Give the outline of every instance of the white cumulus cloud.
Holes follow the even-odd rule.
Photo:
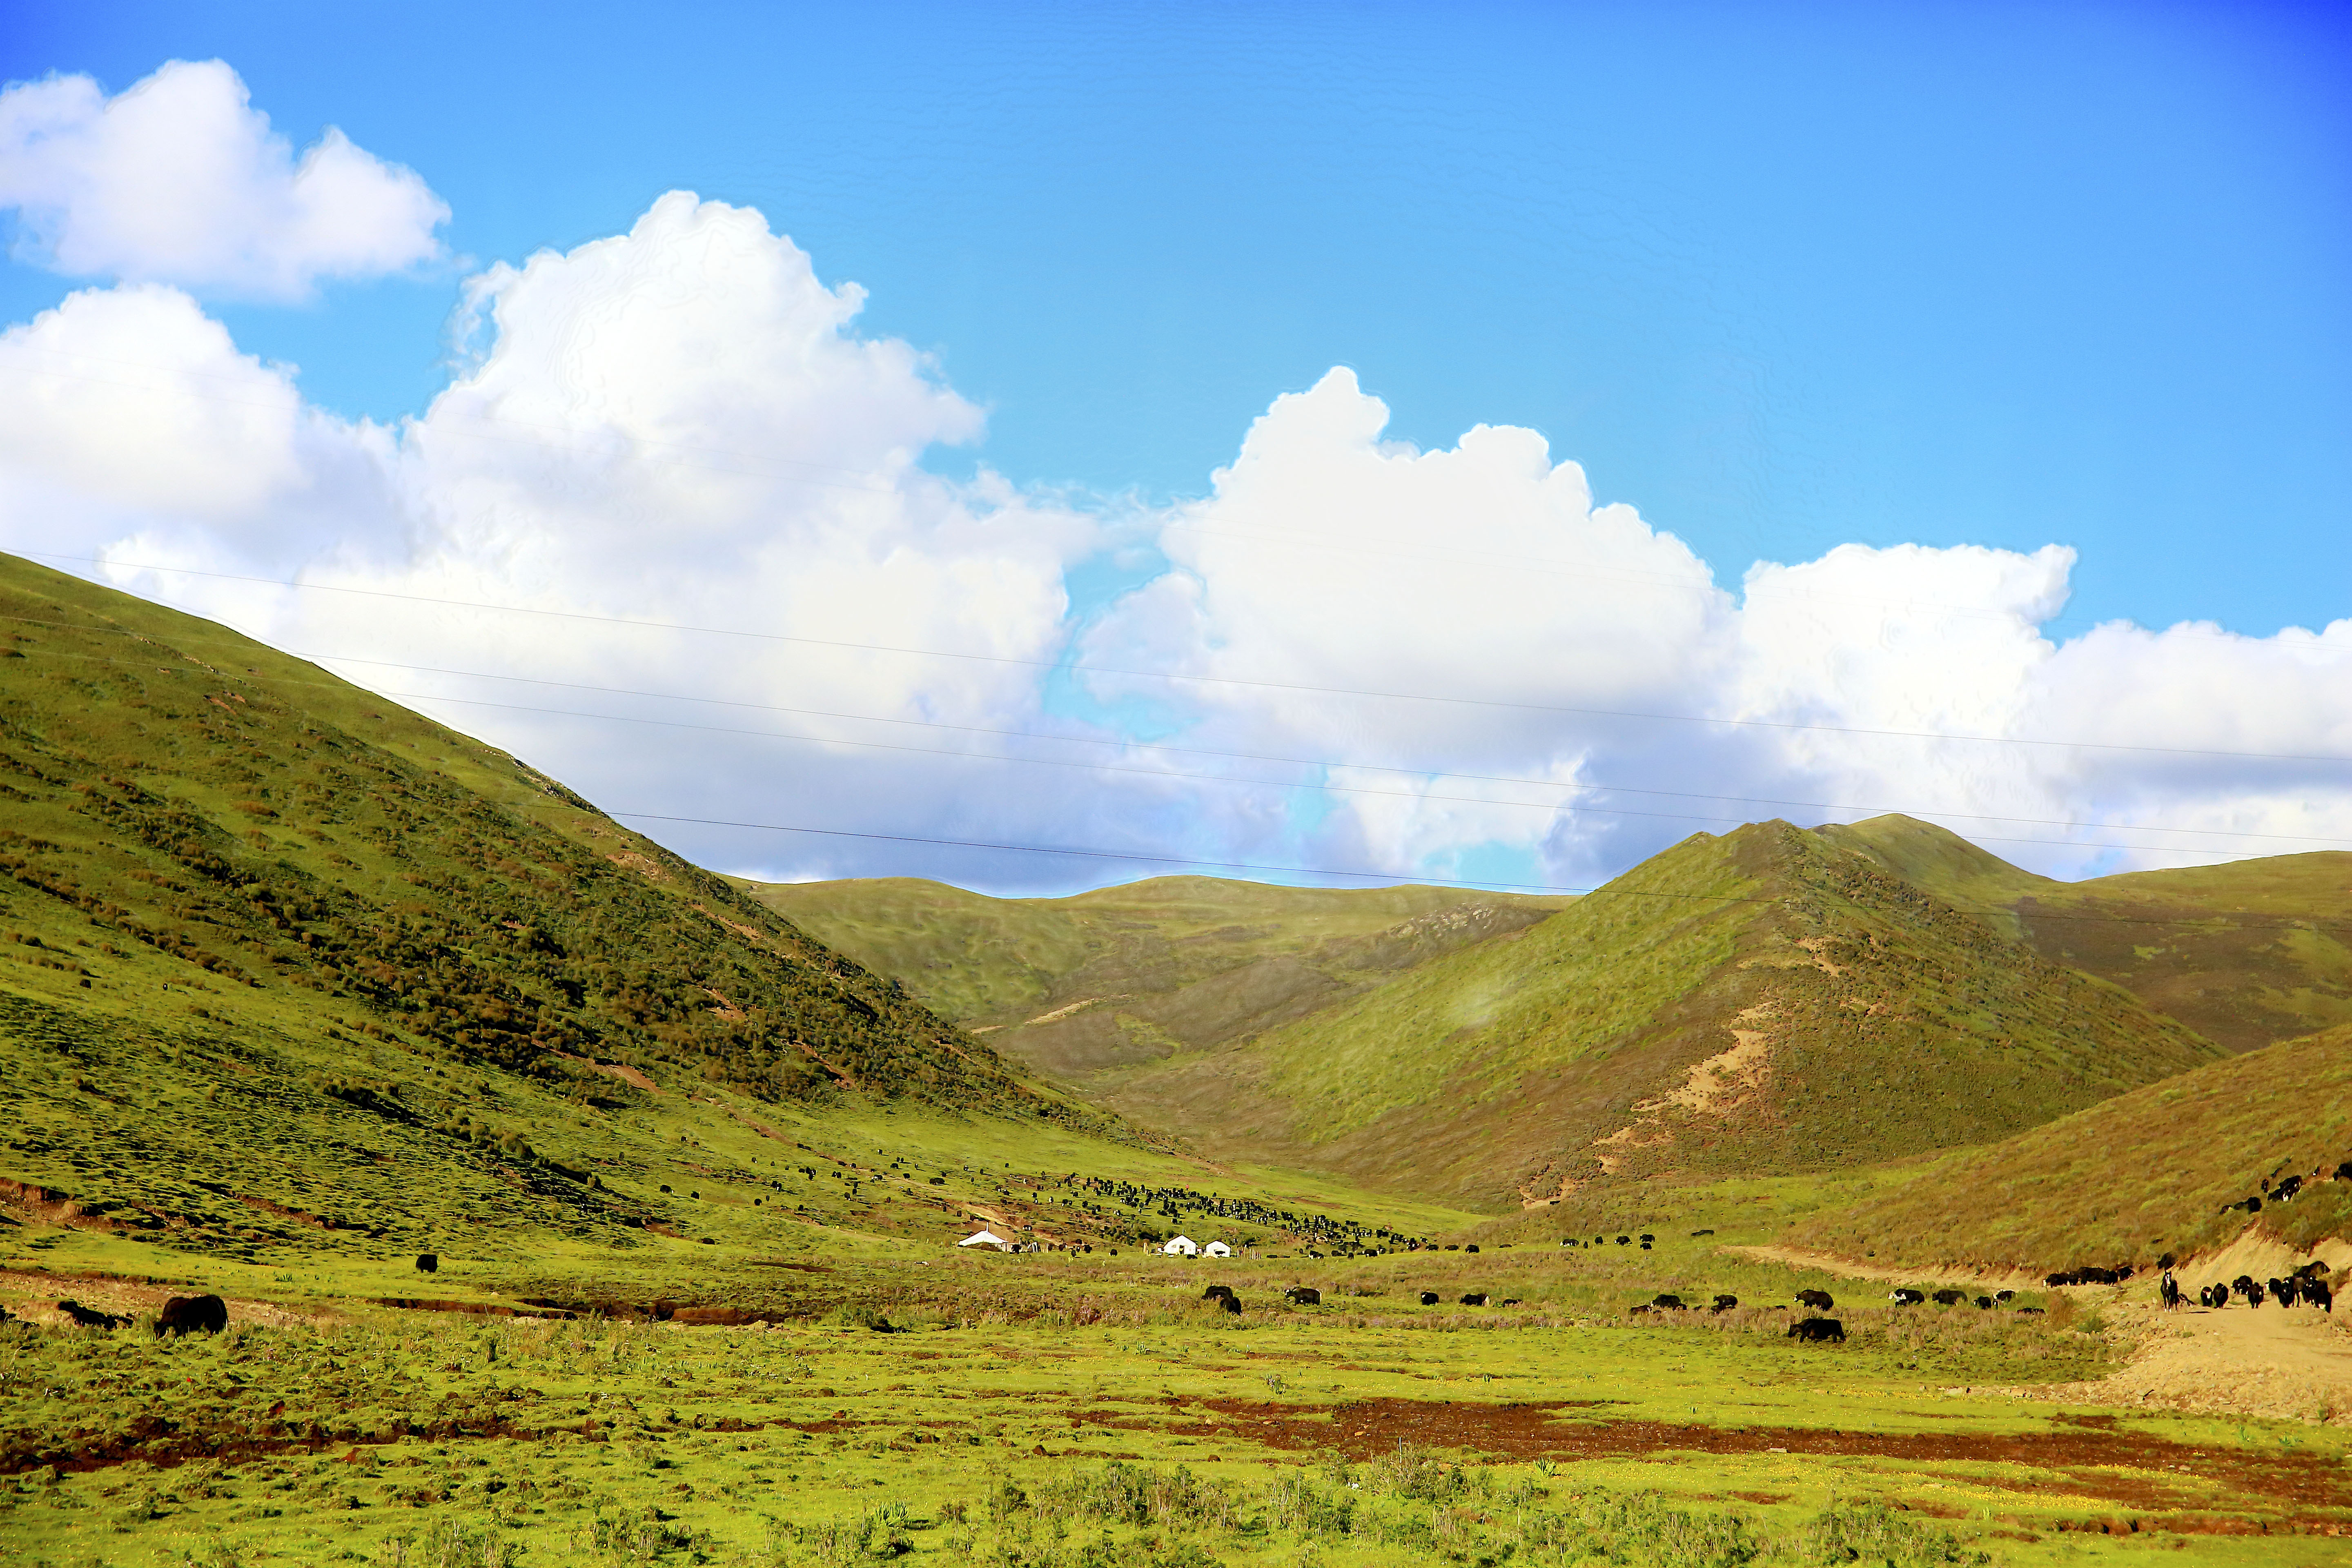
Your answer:
[[[1074,847],[1217,861],[1587,885],[1692,832],[1777,815],[1809,823],[1900,808],[1941,820],[2020,863],[2063,875],[2352,842],[2352,785],[2336,759],[2352,753],[2352,621],[2268,637],[2116,625],[2055,640],[2072,552],[1843,545],[1810,563],[1753,564],[1735,584],[1628,505],[1596,505],[1583,472],[1528,429],[1484,426],[1425,452],[1385,438],[1388,410],[1344,369],[1274,401],[1201,498],[1156,510],[1079,508],[989,474],[952,482],[922,466],[928,449],[979,440],[983,416],[908,344],[859,331],[860,289],[822,281],[811,258],[753,211],[672,192],[625,234],[490,268],[469,282],[462,327],[475,354],[421,416],[389,426],[338,419],[304,402],[293,370],[250,357],[184,291],[153,281],[85,290],[0,336],[0,546],[99,557],[110,581],[227,621],[517,752],[617,811],[933,839]],[[642,821],[705,864],[782,876],[920,870],[1006,889],[1055,888],[1170,868]],[[1107,605],[1073,606],[1076,569],[1141,544],[1166,567]]]
[[[68,276],[163,282],[206,292],[266,299],[303,299],[320,279],[363,278],[407,268],[441,254],[436,230],[450,213],[417,174],[372,156],[331,127],[298,158],[286,138],[273,132],[234,69],[215,61],[173,62],[111,99],[86,75],[58,76],[0,91],[0,208],[15,208],[16,255]]]
[[[1327,864],[1454,871],[1500,849],[1550,879],[1586,884],[1691,831],[1776,815],[1812,823],[1901,809],[1937,819],[2020,862],[2058,874],[2352,844],[2352,793],[2340,763],[2278,760],[2352,756],[2352,621],[2263,638],[2112,626],[2061,644],[2042,630],[2066,604],[2072,550],[1843,546],[1809,563],[1757,563],[1735,595],[1716,587],[1706,563],[1625,506],[1595,507],[1578,465],[1555,461],[1536,432],[1480,426],[1449,449],[1422,452],[1382,440],[1388,410],[1343,370],[1275,403],[1202,500],[1171,509],[1160,537],[1172,569],[1128,596],[1086,632],[1084,663],[1105,670],[1168,669],[1191,682],[1094,674],[1090,688],[1106,700],[1150,701],[1155,721],[1201,747],[1332,762],[1285,795],[1204,790],[1198,840],[1293,850]]]
[[[236,625],[519,752],[609,804],[678,815],[893,830],[908,821],[1002,829],[996,797],[1021,797],[1019,831],[1033,837],[1086,801],[1085,774],[1008,786],[1003,766],[932,754],[993,750],[990,731],[1036,726],[1039,671],[1065,635],[1066,567],[1098,544],[1094,519],[1026,498],[992,475],[954,484],[919,466],[927,447],[976,438],[982,417],[905,343],[858,333],[859,289],[824,285],[806,255],[753,212],[673,192],[624,235],[489,270],[471,286],[480,357],[417,418],[392,426],[341,421],[301,402],[289,372],[246,357],[184,294],[149,284],[86,291],[1,340],[0,400],[0,526],[16,547],[100,556],[109,579]],[[156,566],[305,582],[299,590],[152,569]],[[940,661],[889,650],[936,647],[969,656]]]

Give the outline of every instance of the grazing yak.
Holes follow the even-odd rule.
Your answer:
[[[1685,1310],[1685,1305],[1678,1295],[1667,1293],[1661,1293],[1653,1297],[1652,1305],[1659,1309],[1679,1310]]]
[[[1314,1288],[1295,1285],[1285,1291],[1285,1300],[1295,1305],[1319,1305],[1321,1300],[1319,1290]]]
[[[168,1300],[159,1314],[154,1326],[155,1337],[162,1338],[167,1333],[180,1337],[193,1331],[216,1334],[226,1329],[227,1319],[226,1301],[215,1293],[194,1297],[173,1297]]]
[[[1435,1291],[1424,1290],[1420,1293],[1419,1299],[1420,1304],[1426,1306],[1438,1304],[1441,1296]]]
[[[2111,1285],[2120,1283],[2131,1277],[2133,1270],[2127,1264],[2112,1268],[2086,1266],[2045,1275],[2045,1285],[2053,1288],[2074,1285],[2098,1284]]]
[[[1929,1299],[1937,1305],[1947,1307],[1955,1306],[1965,1299],[1965,1293],[1958,1289],[1945,1288],[1931,1292]]]
[[[1911,1288],[1898,1288],[1890,1294],[1888,1299],[1900,1306],[1914,1306],[1924,1303],[1927,1298],[1924,1292]]]
[[[1802,1342],[1844,1342],[1845,1336],[1841,1321],[1835,1319],[1811,1318],[1791,1323],[1787,1335]]]
[[[1990,1297],[1980,1295],[1975,1298],[1975,1305],[1980,1310],[1990,1310],[1992,1307],[1993,1302]]]
[[[2016,1293],[2013,1289],[2003,1289],[1995,1293],[1994,1299],[1998,1302],[2006,1303],[2015,1300]]]
[[[429,1273],[437,1272],[439,1259],[436,1253],[421,1253],[415,1257],[415,1268],[419,1271]]]
[[[1714,1235],[1715,1231],[1711,1228],[1703,1228],[1690,1232],[1690,1237],[1695,1239]]]
[[[1832,1310],[1834,1307],[1833,1300],[1828,1292],[1814,1289],[1800,1289],[1795,1298],[1796,1303],[1823,1311]]]
[[[1710,1311],[1718,1313],[1737,1308],[1738,1304],[1738,1296],[1730,1294],[1717,1294],[1714,1298]]]
[[[1488,1304],[1489,1295],[1485,1292],[1464,1293],[1459,1300],[1461,1305],[1477,1307],[1484,1307]]]
[[[1203,1289],[1201,1300],[1223,1299],[1233,1300],[1234,1293],[1230,1286],[1220,1284],[1213,1284]]]
[[[1521,1299],[1507,1298],[1499,1304],[1506,1308],[1516,1307],[1523,1304]]]

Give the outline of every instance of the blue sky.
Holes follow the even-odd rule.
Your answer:
[[[618,231],[667,188],[755,205],[814,255],[822,276],[871,289],[866,326],[925,347],[991,418],[980,456],[1015,479],[1195,495],[1266,400],[1345,363],[1395,410],[1393,434],[1433,447],[1481,420],[1528,425],[1729,575],[1755,558],[1799,560],[1843,540],[2081,548],[2067,621],[2207,617],[2254,634],[2330,618],[2352,574],[2352,520],[2339,472],[2352,421],[2352,15],[2336,6],[992,5],[483,7],[19,5],[0,59],[9,79],[86,70],[117,91],[169,58],[226,58],[298,145],[331,122],[374,153],[417,169],[452,205],[451,248],[487,262]],[[336,289],[317,307],[224,311],[245,347],[299,363],[310,396],[348,414],[415,411],[436,388],[454,274]],[[12,267],[0,297],[18,320],[69,285]]]
[[[842,725],[962,721],[1096,743],[1172,742],[1306,760],[1264,798],[1048,791],[832,763],[780,774],[814,805],[777,804],[759,752],[693,753],[658,779],[602,731],[432,709],[545,761],[600,799],[883,826],[939,837],[1152,844],[1183,855],[1589,879],[1720,819],[1899,805],[1945,818],[2055,874],[2352,840],[2352,785],[2260,760],[2352,752],[2352,516],[2340,475],[2352,424],[2352,12],[2320,5],[1334,5],[392,6],[36,4],[0,34],[0,79],[85,75],[118,94],[173,59],[224,61],[298,152],[332,125],[447,204],[437,258],[268,301],[170,272],[50,271],[22,226],[0,297],[30,376],[148,331],[199,387],[246,375],[265,403],[283,387],[202,342],[212,321],[330,421],[395,422],[392,447],[349,424],[241,514],[169,501],[208,482],[198,440],[183,481],[130,414],[91,411],[0,455],[1,516],[0,547],[72,536],[116,562],[174,558],[267,575],[374,559],[388,576],[604,605],[626,590],[676,620],[810,626],[844,606],[923,646],[1003,647],[1064,670],[976,691],[929,672],[725,668],[679,645],[668,689],[856,711]],[[700,513],[695,492],[597,492],[585,468],[474,515],[464,499],[511,476],[454,468],[418,436],[452,379],[448,323],[483,268],[606,241],[633,259],[496,274],[492,295],[544,331],[499,349],[486,381],[572,418],[587,373],[558,351],[643,277],[688,277],[777,343],[827,310],[781,244],[714,207],[650,216],[676,190],[750,210],[866,302],[835,346],[904,342],[929,368],[869,387],[847,346],[814,382],[739,366],[761,450],[802,453],[811,408],[876,399],[826,452],[898,509],[853,526],[803,489]],[[1087,678],[1073,663],[1349,687],[1479,692],[1528,678],[1483,731],[1412,714]],[[448,659],[449,627],[330,621],[110,567],[110,578],[294,646]],[[667,384],[582,437],[734,448],[742,431],[687,417],[698,389]],[[1500,777],[1614,784],[1539,834],[1445,795]],[[2113,765],[1952,749],[1907,758],[1884,731],[2105,737]],[[736,836],[673,832],[710,863],[803,875],[946,867],[897,850],[785,865]],[[1750,724],[1827,725],[1777,750],[1734,728],[1689,745],[1638,724],[1561,715],[1632,707]],[[577,679],[613,650],[482,634],[475,665]],[[1454,445],[1481,423],[1537,431],[1591,483],[1574,505],[1533,482],[1522,447]],[[1410,823],[1324,788],[1360,765],[1438,791]],[[1686,625],[1618,602],[1694,572],[1733,594]],[[514,517],[572,579],[500,579]],[[1785,563],[1794,622],[1737,600],[1755,562]],[[654,587],[648,566],[692,542],[706,580]],[[921,581],[844,574],[889,544]],[[937,492],[893,478],[890,442],[919,451]],[[2141,861],[2126,827],[2202,836]],[[2090,632],[2212,621],[2240,638]],[[192,291],[183,310],[132,293],[142,276]],[[1325,542],[1278,563],[1262,542],[1305,529]],[[37,315],[117,281],[76,323]],[[2106,836],[2045,856],[2016,835]],[[965,879],[1031,887],[993,859]],[[2318,648],[2273,634],[2338,624]],[[2187,744],[2197,767],[2127,748]],[[1261,554],[1218,553],[1246,525]]]

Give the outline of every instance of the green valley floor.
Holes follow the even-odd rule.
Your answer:
[[[1339,1259],[961,1255],[940,1247],[766,1266],[795,1283],[763,1296],[756,1254],[718,1258],[666,1321],[565,1314],[559,1286],[512,1259],[453,1258],[432,1278],[168,1258],[107,1235],[62,1231],[1,1277],[0,1460],[0,1550],[24,1564],[853,1563],[894,1559],[997,1565],[1520,1563],[2352,1563],[2352,1443],[2324,1410],[2283,1419],[2101,1404],[2171,1323],[2142,1308],[2150,1283],[2020,1295],[1992,1310],[1890,1307],[1882,1283],[1661,1234],[1654,1250],[1531,1246]],[[200,1282],[231,1298],[226,1334],[155,1340],[143,1316]],[[1791,1341],[1790,1297],[1807,1287],[1833,1292],[1843,1343]],[[55,1300],[134,1318],[113,1331],[63,1326]],[[2336,1321],[2300,1308],[2296,1331],[2341,1348]],[[1646,1310],[1656,1288],[1728,1310]],[[818,1282],[835,1298],[821,1314],[791,1290]],[[1241,1300],[1237,1314],[1201,1296],[1220,1282]],[[1301,1282],[1322,1292],[1312,1306],[1284,1300]]]

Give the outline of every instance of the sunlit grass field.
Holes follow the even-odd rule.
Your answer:
[[[121,1283],[154,1250],[100,1234],[16,1231],[0,1299],[24,1315],[60,1295],[134,1313],[166,1289],[218,1289],[235,1302],[229,1332],[179,1340],[18,1322],[0,1327],[0,1543],[24,1563],[848,1563],[909,1556],[961,1564],[1554,1563],[1707,1564],[2135,1561],[2259,1563],[2352,1561],[2352,1483],[2338,1427],[2103,1411],[2014,1398],[2012,1388],[2099,1376],[2121,1350],[2093,1297],[2052,1312],[1889,1308],[1880,1289],[1715,1250],[1725,1236],[1577,1248],[1535,1244],[1340,1259],[982,1254],[880,1240],[782,1260],[740,1247],[446,1257],[439,1273],[320,1251],[229,1262],[185,1258],[165,1286]],[[589,1288],[678,1305],[667,1322],[531,1307]],[[1790,1297],[1808,1285],[1835,1292],[1843,1345],[1791,1342]],[[1741,1297],[1727,1312],[1631,1311],[1660,1291]],[[404,1296],[467,1304],[466,1313],[370,1305]],[[1201,1300],[1210,1283],[1232,1286],[1242,1312]],[[1294,1306],[1282,1291],[1303,1282],[1323,1301]]]

